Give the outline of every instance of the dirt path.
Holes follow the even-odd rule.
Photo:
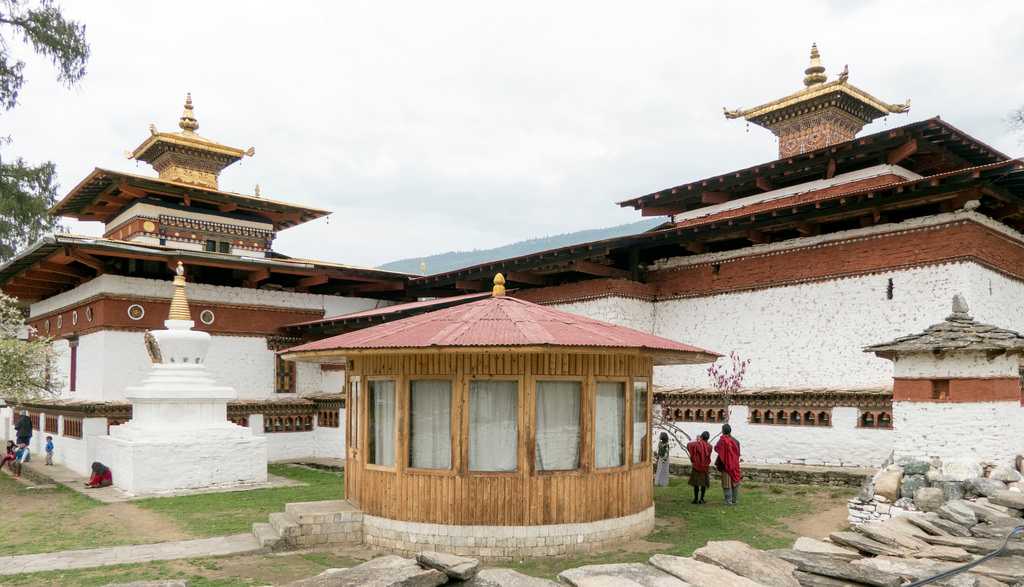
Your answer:
[[[845,529],[849,526],[846,500],[837,503],[833,500],[815,498],[811,513],[795,518],[782,520],[788,529],[797,535],[821,539],[826,537],[831,533]]]
[[[145,538],[145,542],[162,542],[193,538],[165,516],[139,507],[130,503],[120,503],[101,506],[87,512],[79,518],[79,524],[84,527],[112,528],[116,536],[129,540],[133,538]]]

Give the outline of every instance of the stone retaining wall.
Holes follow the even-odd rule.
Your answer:
[[[833,468],[793,465],[766,466],[762,465],[746,465],[742,467],[743,481],[768,484],[792,484],[860,488],[875,470],[848,468]],[[687,478],[691,469],[690,463],[670,463],[670,475]],[[711,470],[712,484],[718,483],[719,474],[715,469]]]

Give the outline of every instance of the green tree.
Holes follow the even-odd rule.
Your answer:
[[[56,360],[57,356],[49,339],[35,337],[31,328],[25,325],[22,311],[14,298],[0,292],[0,395],[10,403],[57,393],[63,384],[56,376]]]
[[[25,62],[12,56],[12,48],[16,42],[29,47],[36,53],[49,59],[57,70],[57,80],[68,87],[73,86],[85,75],[89,52],[84,25],[64,18],[59,8],[50,0],[0,0],[0,112],[9,111],[17,105],[19,92],[25,82]],[[51,161],[32,166],[19,157],[7,161],[0,152],[0,262],[9,259],[17,250],[55,228],[56,221],[46,212],[55,202],[57,190],[55,166]],[[10,144],[10,137],[0,137],[0,149]]]

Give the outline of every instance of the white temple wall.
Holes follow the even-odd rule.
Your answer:
[[[937,356],[929,354],[902,355],[894,359],[894,376],[898,378],[917,378],[938,379],[961,378],[1019,378],[1020,359],[1013,355],[1002,355],[990,358],[983,352],[961,352],[954,355]]]
[[[939,458],[945,463],[990,463],[1000,466],[1012,466],[1016,455],[1024,453],[1024,409],[1018,401],[973,403],[955,402],[946,403],[899,401],[893,404],[893,423],[895,431],[895,460]]]
[[[655,307],[652,302],[636,299],[616,296],[552,305],[558,309],[602,321],[647,332],[652,332],[655,324]]]
[[[741,444],[741,455],[744,462],[763,464],[791,464],[854,467],[878,467],[888,458],[893,449],[894,435],[891,429],[858,428],[858,409],[854,407],[836,407],[831,410],[832,426],[795,426],[748,423],[749,407],[733,404],[730,408],[730,423],[733,435]],[[702,422],[675,422],[676,427],[682,428],[691,438],[695,438],[706,429],[713,437],[721,431],[722,424]],[[671,456],[684,458],[688,456],[685,449],[673,445]]]
[[[319,458],[326,458],[345,459],[345,439],[346,413],[344,408],[339,410],[339,426],[335,428],[317,426],[313,431],[315,446],[315,456]]]

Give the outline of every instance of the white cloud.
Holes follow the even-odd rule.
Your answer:
[[[256,157],[226,171],[220,181],[223,188],[248,193],[257,182],[266,196],[335,210],[335,216],[282,232],[275,247],[287,254],[371,265],[398,258],[457,249],[484,248],[528,237],[627,222],[639,217],[613,203],[652,190],[773,159],[776,146],[768,131],[721,118],[721,106],[751,106],[799,89],[811,40],[817,41],[830,74],[849,64],[852,82],[887,101],[913,100],[912,114],[891,117],[873,129],[937,115],[1011,155],[1021,150],[1002,119],[1024,100],[1019,58],[1024,53],[1023,4],[999,2],[613,3],[588,2],[304,2],[80,2],[65,3],[67,14],[86,23],[93,52],[86,80],[71,92],[55,84],[49,64],[32,59],[20,107],[0,118],[0,133],[14,136],[14,152],[31,160],[55,160],[64,193],[96,166],[135,170],[122,154],[143,140],[149,122],[174,130],[185,90],[193,92],[201,135],[233,145],[257,147]]]

